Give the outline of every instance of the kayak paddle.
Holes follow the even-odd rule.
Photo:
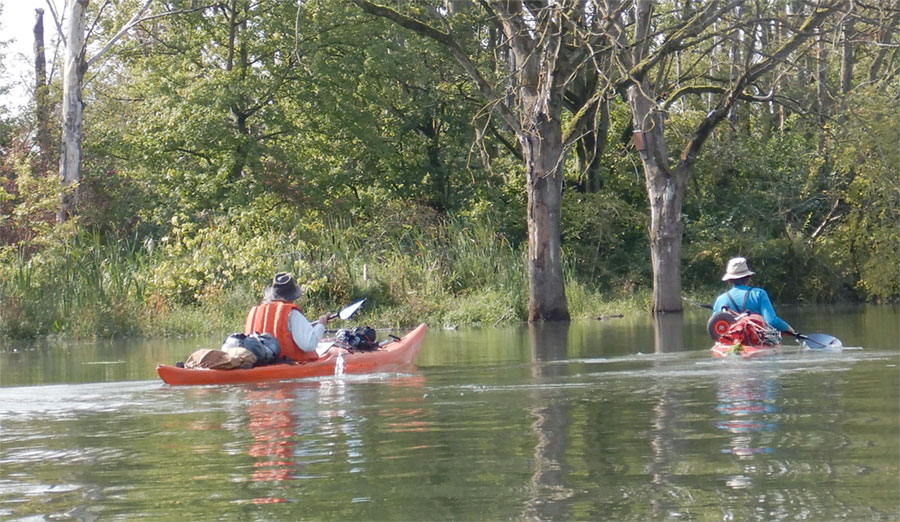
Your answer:
[[[801,340],[803,345],[812,350],[823,350],[828,349],[835,350],[839,350],[843,348],[843,344],[838,338],[825,334],[818,333],[816,334],[806,334],[794,333],[793,336],[798,339]]]
[[[329,315],[329,320],[339,318],[342,320],[346,320],[356,313],[365,301],[365,298],[355,302],[340,310],[340,312]],[[315,352],[321,357],[327,352],[334,343],[330,342],[320,343]]]
[[[355,314],[365,301],[367,299],[361,299],[349,305],[338,312],[329,316],[329,320],[337,318],[344,320],[348,319]]]

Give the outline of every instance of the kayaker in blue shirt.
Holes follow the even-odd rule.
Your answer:
[[[732,288],[718,297],[713,306],[713,314],[720,312],[724,307],[738,313],[748,312],[761,315],[769,325],[780,331],[796,334],[793,328],[783,320],[777,316],[767,292],[761,288],[753,288],[747,285],[749,279],[756,273],[749,270],[746,259],[742,257],[737,257],[729,260],[723,280],[729,282]]]

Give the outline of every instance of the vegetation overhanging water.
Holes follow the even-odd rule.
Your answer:
[[[70,164],[52,130],[55,114],[69,115],[71,77],[42,79],[36,66],[33,98],[24,113],[12,113],[0,98],[0,331],[4,338],[183,334],[236,323],[276,270],[292,270],[308,288],[307,307],[326,311],[365,295],[375,324],[499,324],[527,318],[529,265],[534,255],[558,241],[569,312],[576,319],[647,307],[652,284],[651,251],[671,233],[681,251],[679,280],[688,295],[700,300],[713,296],[727,258],[744,254],[777,303],[896,302],[900,297],[897,117],[897,17],[886,16],[881,4],[829,2],[820,9],[806,3],[788,11],[773,3],[752,10],[730,4],[714,25],[697,22],[717,10],[705,1],[687,10],[677,2],[623,4],[614,11],[625,29],[613,35],[596,17],[560,14],[563,4],[520,4],[540,12],[521,22],[565,20],[566,31],[506,33],[492,3],[461,2],[405,14],[422,17],[417,28],[439,22],[461,38],[457,52],[388,20],[366,0],[263,4],[240,0],[226,6],[163,13],[169,4],[145,4],[152,22],[118,30],[130,3],[88,4],[81,18],[96,20],[86,46],[105,54],[102,69],[77,48],[61,53],[91,71],[83,88],[83,130],[76,145],[84,157],[63,187],[54,166]],[[562,82],[533,90],[514,52],[537,36],[581,35],[558,48],[573,60],[541,64],[547,69],[579,63],[571,75],[542,75]],[[512,115],[541,118],[571,139],[535,150]],[[650,227],[655,200],[651,182],[671,175],[674,199],[665,235]],[[536,179],[545,179],[562,192],[545,223],[531,215]],[[635,76],[612,67],[638,47],[648,53],[644,74]],[[552,117],[528,109],[529,92],[555,92],[542,104]],[[644,21],[661,37],[645,44],[627,19]],[[13,83],[5,67],[8,50],[0,44],[0,93]],[[613,54],[596,63],[573,58],[600,49]],[[546,172],[532,180],[536,160],[553,159]],[[107,47],[95,40],[109,34],[125,36]],[[816,34],[822,46],[794,45]],[[547,237],[532,236],[532,227],[547,227]],[[816,74],[785,74],[793,66]],[[640,78],[649,83],[636,90],[627,87]],[[817,31],[791,31],[804,23]],[[635,121],[658,123],[635,129]],[[654,108],[642,116],[637,105]]]

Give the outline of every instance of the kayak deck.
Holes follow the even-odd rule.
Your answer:
[[[315,361],[282,363],[254,367],[247,369],[230,369],[226,370],[198,368],[191,369],[161,364],[157,366],[157,373],[164,382],[171,385],[196,385],[225,384],[285,380],[334,375],[337,361],[343,358],[343,374],[357,374],[396,370],[411,364],[419,351],[427,328],[425,324],[421,324],[406,335],[373,351],[352,351],[333,345]]]
[[[781,345],[765,345],[761,346],[749,345],[741,345],[737,348],[732,344],[717,341],[711,349],[713,357],[733,357],[738,356],[746,358],[753,357],[758,357],[776,354],[781,350]]]

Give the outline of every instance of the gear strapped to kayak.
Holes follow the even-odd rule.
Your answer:
[[[733,352],[739,353],[750,347],[769,349],[779,346],[782,339],[780,333],[774,328],[767,324],[761,315],[749,313],[737,313],[726,309],[713,315],[708,322],[708,332],[713,340],[717,341],[716,347],[731,347]]]
[[[335,341],[342,344],[345,348],[368,351],[375,350],[379,347],[376,337],[376,333],[374,329],[368,326],[355,327],[348,330],[344,329],[339,330],[335,337]]]

